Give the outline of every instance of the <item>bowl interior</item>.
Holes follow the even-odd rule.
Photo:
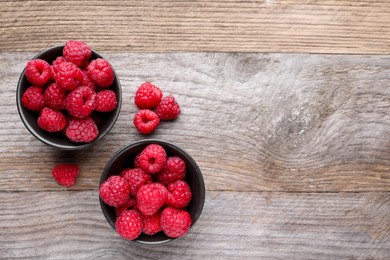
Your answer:
[[[77,143],[71,142],[63,133],[52,133],[44,131],[38,126],[37,121],[40,112],[31,111],[25,108],[21,102],[22,96],[26,89],[31,86],[25,75],[25,70],[23,70],[18,83],[16,97],[19,114],[25,126],[36,138],[45,143],[52,146],[66,150],[75,150],[85,148],[95,143],[106,135],[114,125],[120,111],[121,105],[121,89],[118,77],[116,72],[114,82],[110,88],[116,93],[118,103],[117,107],[114,111],[107,113],[98,113],[102,119],[102,123],[98,125],[99,135],[97,139],[90,143]],[[58,56],[62,56],[62,51],[64,46],[57,46],[46,50],[37,55],[32,59],[43,59],[51,64]],[[103,57],[100,54],[93,50],[92,51],[91,60]]]
[[[158,144],[163,146],[168,156],[177,156],[184,160],[186,164],[186,179],[192,191],[192,198],[190,203],[186,209],[192,217],[192,225],[194,225],[198,219],[202,211],[205,198],[205,190],[204,181],[200,170],[196,163],[190,155],[183,150],[172,144],[161,140],[153,140],[143,140],[132,144],[124,148],[115,154],[110,160],[103,171],[100,182],[100,184],[113,175],[119,175],[122,170],[126,168],[134,168],[134,158],[139,153],[149,144]],[[162,231],[152,236],[142,234],[136,239],[133,242],[152,245],[162,244],[173,240],[165,235]],[[114,225],[116,218],[114,207],[105,204],[100,198],[100,202],[103,213],[109,224],[115,229]]]

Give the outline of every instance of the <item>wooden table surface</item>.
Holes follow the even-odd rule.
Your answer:
[[[276,0],[254,1],[225,0],[213,1],[0,1],[0,172],[0,258],[49,259],[390,259],[390,1],[304,0]],[[135,246],[120,238],[104,219],[100,209],[98,197],[98,182],[103,168],[113,153],[125,145],[144,138],[156,138],[173,142],[188,151],[200,165],[206,184],[206,202],[201,218],[186,236],[170,244],[155,247]],[[26,63],[39,51],[54,45],[62,44],[68,39],[84,40],[108,59],[118,73],[123,88],[123,104],[120,116],[111,132],[97,144],[83,151],[71,152],[57,150],[38,141],[27,131],[20,119],[15,105],[15,91],[18,78]],[[136,109],[132,101],[136,89],[143,81],[151,81],[176,97],[182,108],[182,114],[175,122],[163,123],[154,134],[146,137],[137,133],[131,121]],[[81,172],[76,185],[70,188],[61,187],[51,178],[51,169],[57,162],[74,162],[80,165]]]

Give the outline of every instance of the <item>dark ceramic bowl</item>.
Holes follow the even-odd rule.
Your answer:
[[[97,139],[90,143],[77,143],[71,142],[63,133],[50,133],[43,130],[38,126],[37,121],[40,112],[34,112],[29,110],[24,107],[21,101],[22,96],[26,89],[31,85],[28,81],[25,75],[25,69],[24,69],[19,79],[16,94],[16,101],[19,114],[24,124],[31,134],[44,143],[64,150],[79,150],[90,146],[96,143],[108,133],[114,125],[120,112],[121,104],[121,86],[117,75],[114,70],[115,77],[114,81],[110,89],[115,91],[118,103],[117,107],[114,111],[107,113],[100,113],[103,122],[98,126],[99,132]],[[58,56],[62,56],[62,51],[65,46],[55,46],[57,47],[52,47],[36,55],[33,59],[43,59],[51,64]],[[99,58],[103,58],[100,54],[93,50],[92,51],[91,60]]]
[[[191,227],[196,223],[201,214],[205,199],[205,187],[203,178],[200,169],[192,157],[186,152],[180,148],[168,142],[159,140],[148,139],[133,143],[121,149],[110,159],[102,173],[100,181],[100,185],[108,178],[113,175],[119,175],[122,170],[126,168],[133,168],[135,164],[133,164],[135,156],[143,150],[148,144],[159,144],[164,148],[168,156],[177,156],[184,160],[186,164],[186,175],[185,179],[188,183],[192,192],[192,198],[190,203],[186,209],[191,216],[192,222]],[[130,242],[138,244],[160,245],[176,239],[168,238],[162,231],[152,236],[142,234],[136,239]],[[102,211],[109,224],[115,229],[116,214],[114,208],[105,203],[99,198]]]

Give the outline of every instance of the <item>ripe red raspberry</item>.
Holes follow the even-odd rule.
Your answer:
[[[43,129],[49,132],[57,132],[62,130],[66,127],[67,123],[67,119],[66,118],[61,112],[53,110],[49,108],[46,107],[41,110],[40,116],[38,118],[38,126]]]
[[[73,142],[82,142],[89,143],[93,141],[98,137],[99,131],[94,121],[89,117],[81,119],[75,118],[74,118],[70,120],[69,121],[68,127],[65,129],[65,133],[69,140]]]
[[[186,172],[186,165],[184,161],[180,158],[176,156],[172,156],[174,157],[168,157],[165,165],[163,169],[157,174],[157,178],[158,182],[162,183],[165,185],[172,183],[178,180],[183,180],[185,176]]]
[[[145,215],[151,215],[155,213],[164,205],[168,195],[168,192],[165,186],[159,183],[149,183],[151,184],[146,184],[140,187],[136,195],[137,199],[137,206],[141,213]]]
[[[153,174],[154,174],[160,171],[164,166],[166,162],[167,158],[166,152],[165,151],[163,147],[157,144],[150,144],[141,152],[140,159],[140,164],[142,169],[148,173]]]
[[[70,164],[60,163],[55,166],[52,171],[52,175],[57,182],[61,185],[67,187],[74,185],[76,181],[76,177],[78,176],[79,172],[79,166],[75,164]]]
[[[104,202],[110,206],[117,207],[121,206],[127,203],[130,197],[130,188],[126,180],[123,178],[119,176],[113,175],[103,182],[100,186],[99,193],[100,197]]]
[[[179,115],[181,111],[179,106],[175,100],[176,99],[172,96],[165,96],[161,101],[156,108],[156,114],[159,116],[160,120],[171,120],[176,119]]]
[[[185,181],[179,180],[175,182],[168,185],[168,192],[169,190],[168,197],[166,203],[166,205],[177,209],[184,208],[188,205],[191,199],[192,195],[192,194],[191,190],[189,186]]]
[[[126,210],[116,219],[115,224],[115,228],[118,234],[122,237],[127,239],[132,240],[136,239],[141,233],[143,228],[143,225],[142,220],[140,215],[137,211],[133,210]]]
[[[44,93],[44,98],[45,102],[48,107],[56,110],[60,110],[65,109],[65,100],[67,95],[67,91],[59,86],[58,85],[57,83],[53,83],[47,87]]]
[[[140,110],[135,114],[133,122],[135,126],[138,131],[139,132],[143,134],[151,134],[156,128],[159,124],[160,120],[156,114],[152,111],[147,109],[143,110]]]
[[[69,114],[75,117],[80,118],[84,118],[90,115],[95,108],[96,102],[96,93],[90,88],[82,86],[83,87],[79,87],[73,91],[68,94],[65,102],[66,108]]]
[[[70,40],[66,42],[66,43],[63,50],[63,55],[67,61],[72,62],[79,67],[83,67],[90,58],[92,53],[91,49],[86,43],[81,41]]]
[[[31,86],[23,93],[21,101],[26,108],[33,111],[38,111],[42,110],[45,105],[45,102],[43,94],[43,88],[41,87],[35,86]]]
[[[158,212],[152,215],[141,215],[141,217],[143,224],[143,233],[147,235],[153,235],[161,231],[162,230],[160,222],[161,212]]]
[[[99,58],[91,61],[87,68],[88,75],[91,80],[98,86],[103,88],[107,88],[113,83],[115,76],[113,70],[111,66],[106,60]]]
[[[133,208],[136,206],[136,199],[134,198],[129,198],[129,200],[123,205],[119,207],[117,207],[115,208],[115,212],[117,217],[123,212],[126,210]]]
[[[137,154],[134,160],[134,168],[141,168],[140,162],[140,158],[141,154],[142,153]]]
[[[117,107],[117,103],[116,94],[114,91],[110,90],[103,90],[99,92],[98,92],[96,96],[96,111],[103,112],[109,112],[113,110]]]
[[[162,229],[167,236],[171,238],[175,238],[180,237],[187,233],[189,229],[192,222],[190,214],[186,211],[184,210],[180,210],[169,207],[167,207],[162,211],[161,215],[161,219],[160,221]]]
[[[81,84],[81,86],[85,86],[90,88],[95,91],[96,91],[96,87],[94,83],[89,79],[88,74],[84,71],[82,71],[83,75],[83,80]]]
[[[62,56],[58,56],[52,63],[52,70],[53,74],[56,74],[58,72],[58,68],[59,64],[64,63],[62,62],[67,62],[65,58]]]
[[[143,185],[151,182],[151,176],[143,170],[139,168],[134,168],[136,169],[126,169],[121,172],[120,176],[124,178],[128,183],[130,187],[130,192],[132,195],[136,195],[139,188]]]
[[[162,93],[160,89],[149,82],[148,82],[141,84],[141,85],[136,92],[134,101],[136,106],[140,108],[141,109],[151,109],[157,106],[161,100],[162,96]]]
[[[73,90],[75,89],[83,83],[84,77],[83,73],[75,64],[68,62],[60,62],[56,68],[55,70],[54,68],[54,77],[58,85],[66,90]]]
[[[28,81],[32,84],[38,86],[44,86],[49,80],[51,76],[51,71],[50,64],[47,62],[43,60],[39,59],[35,59],[28,62],[25,70],[25,74],[27,78]]]

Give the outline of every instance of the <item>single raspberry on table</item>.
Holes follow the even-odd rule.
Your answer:
[[[38,86],[30,86],[23,94],[21,99],[23,106],[32,111],[39,111],[43,109],[45,105],[45,102],[43,92],[43,88]]]
[[[134,168],[136,169],[124,169],[120,174],[120,176],[124,178],[128,183],[130,187],[130,192],[132,195],[136,195],[139,188],[143,185],[147,183],[151,182],[152,179],[150,175],[143,170],[139,168]]]
[[[108,88],[113,82],[115,77],[114,72],[111,66],[106,60],[99,58],[91,61],[87,68],[87,72],[90,79],[98,86],[104,88]]]
[[[56,70],[54,70],[54,77],[58,85],[66,90],[73,90],[80,86],[83,82],[84,78],[83,72],[74,64],[70,62],[60,62],[57,67],[56,65]]]
[[[82,142],[89,143],[93,141],[98,137],[99,131],[94,121],[89,117],[81,119],[75,118],[70,119],[67,128],[65,129],[65,133],[69,140],[73,142]]]
[[[192,222],[190,214],[187,211],[183,210],[175,209],[170,207],[166,207],[162,212],[161,215],[161,219],[160,221],[163,232],[169,237],[171,238],[175,238],[180,237],[187,233],[190,227]]]
[[[66,127],[67,123],[67,120],[65,116],[59,111],[53,110],[49,108],[46,107],[42,109],[37,121],[40,128],[49,132],[58,132],[62,130]]]
[[[52,171],[52,175],[57,182],[61,185],[67,187],[74,185],[76,181],[76,177],[78,176],[79,172],[79,166],[75,164],[71,164],[61,163],[54,166],[54,167]]]
[[[161,212],[158,212],[152,215],[143,215],[142,213],[141,217],[143,224],[143,230],[142,232],[147,235],[153,235],[161,231],[162,230],[160,222]]]
[[[84,42],[80,41],[72,40],[68,40],[70,41],[67,41],[63,49],[63,55],[67,61],[71,62],[78,66],[78,67],[82,67],[87,63],[91,56],[92,52],[91,48]]]
[[[130,188],[126,180],[119,176],[115,176],[115,175],[110,177],[101,184],[99,189],[99,193],[100,197],[104,202],[110,206],[117,207],[119,207],[127,203],[130,197]]]
[[[117,107],[117,103],[116,94],[114,91],[110,90],[101,90],[103,91],[99,91],[96,96],[96,111],[103,112],[109,112],[113,110]]]
[[[154,174],[160,171],[164,166],[166,162],[167,158],[166,152],[165,151],[163,147],[157,144],[150,144],[141,152],[140,159],[140,164],[142,169],[148,173],[153,174]]]
[[[174,97],[172,96],[165,96],[161,101],[156,108],[156,113],[160,119],[161,120],[171,120],[176,119],[179,115],[181,111],[179,106]]]
[[[140,110],[135,114],[133,122],[136,128],[140,133],[145,134],[149,134],[153,132],[159,124],[160,120],[156,114],[153,111],[146,109],[142,110]]]
[[[137,200],[137,206],[140,212],[145,215],[152,215],[155,213],[164,205],[168,195],[168,192],[165,186],[159,183],[149,183],[151,184],[146,184],[140,187],[138,191],[136,196]]]
[[[128,201],[123,205],[118,207],[115,207],[115,212],[117,217],[123,212],[126,210],[127,210],[131,209],[135,207],[137,203],[136,204],[136,199],[131,197],[130,197]]]
[[[65,102],[66,108],[69,114],[75,117],[80,118],[84,118],[90,115],[95,108],[96,104],[96,92],[91,89],[92,88],[82,86],[77,88],[68,94]]]
[[[162,96],[162,92],[160,89],[149,82],[148,82],[141,84],[141,85],[136,92],[134,101],[136,106],[141,109],[151,109],[155,107],[160,103]]]
[[[47,106],[48,107],[57,110],[61,110],[65,109],[65,100],[67,95],[67,91],[59,86],[58,85],[58,84],[54,82],[47,87],[44,92],[44,99]]]
[[[123,212],[122,212],[116,220],[115,223],[115,228],[118,234],[122,237],[127,239],[132,240],[136,239],[141,233],[143,228],[143,225],[142,220],[140,214],[135,210],[127,210]]]
[[[169,184],[168,187],[168,191],[169,191],[167,200],[166,201],[166,205],[175,208],[179,209],[184,208],[188,205],[191,200],[192,194],[191,190],[189,186],[185,181],[179,180],[177,181]]]
[[[26,66],[25,75],[30,83],[37,86],[43,86],[48,82],[51,77],[51,68],[49,63],[41,59],[36,59],[29,61]]]
[[[186,165],[184,161],[180,158],[176,156],[171,156],[173,157],[168,157],[165,165],[163,169],[157,174],[157,178],[158,182],[162,183],[165,185],[172,183],[178,180],[182,180],[185,178],[186,170]]]

